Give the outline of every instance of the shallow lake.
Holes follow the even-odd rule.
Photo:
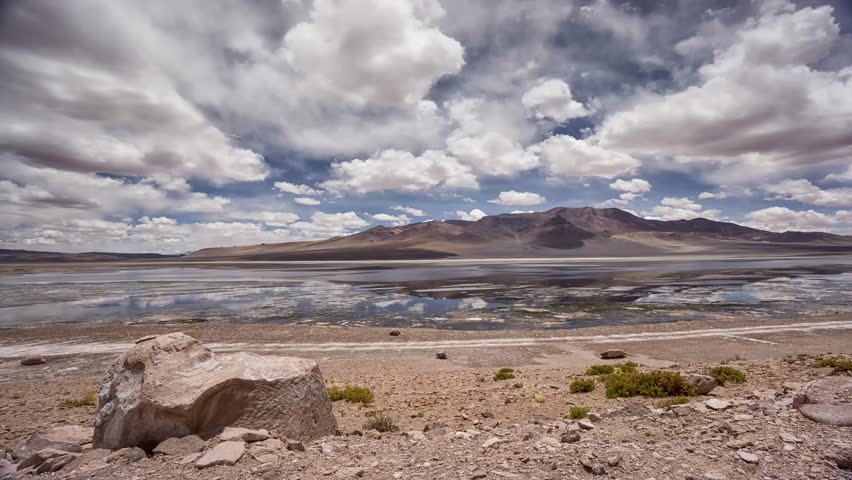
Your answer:
[[[737,259],[707,259],[678,257],[661,259],[572,259],[435,261],[372,263],[244,263],[197,266],[169,264],[160,267],[88,268],[0,275],[0,326],[54,322],[161,322],[188,323],[212,321],[290,323],[355,326],[419,326],[460,329],[539,328],[573,328],[591,325],[660,322],[738,315],[773,317],[852,312],[852,257],[825,257],[747,260]]]

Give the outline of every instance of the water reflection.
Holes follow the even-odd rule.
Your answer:
[[[686,318],[706,318],[735,312],[755,316],[768,316],[825,311],[849,311],[852,300],[852,259],[814,259],[751,261],[606,262],[600,264],[534,261],[497,264],[432,265],[427,263],[373,267],[320,265],[273,269],[243,268],[195,268],[111,269],[0,276],[0,326],[44,322],[158,321],[175,322],[214,321],[365,325],[432,326],[442,328],[569,328],[583,325],[667,321]]]

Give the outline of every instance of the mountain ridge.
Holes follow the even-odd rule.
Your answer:
[[[710,254],[754,252],[761,249],[774,252],[852,252],[852,237],[820,232],[772,232],[704,218],[670,221],[646,219],[617,208],[600,209],[591,207],[572,208],[557,207],[543,212],[521,213],[507,213],[487,216],[475,221],[459,220],[429,221],[397,226],[380,225],[354,234],[315,241],[204,249],[189,254],[186,259],[197,260],[218,258],[253,260],[344,260],[441,258],[448,257],[479,258],[483,257],[610,256],[628,257],[642,255],[704,253]]]

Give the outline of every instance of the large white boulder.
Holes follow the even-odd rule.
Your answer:
[[[274,430],[287,437],[308,441],[336,432],[336,422],[322,377],[316,362],[302,358],[262,356],[247,353],[215,354],[193,338],[181,332],[140,339],[135,346],[121,356],[111,368],[100,391],[94,438],[95,447],[112,449],[134,446],[150,449],[166,439],[194,434],[213,436],[228,426]]]

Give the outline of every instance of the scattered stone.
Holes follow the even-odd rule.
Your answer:
[[[719,385],[714,378],[706,375],[694,374],[683,375],[684,379],[696,388],[696,392],[700,395],[707,395]]]
[[[356,467],[345,467],[338,470],[335,474],[335,478],[359,478],[363,476],[365,472],[362,468]]]
[[[593,430],[595,427],[591,421],[587,419],[582,419],[577,422],[577,424],[581,429],[586,430]]]
[[[740,459],[747,463],[752,464],[759,464],[759,457],[752,453],[745,450],[739,450],[737,453]]]
[[[801,443],[802,441],[803,440],[791,434],[786,432],[782,432],[780,435],[782,439],[783,442],[788,443]]]
[[[579,442],[581,438],[579,434],[575,433],[568,433],[570,434],[565,434],[561,436],[560,442],[563,443],[574,443]]]
[[[401,334],[402,333],[398,330],[391,330],[389,333],[390,336],[400,336]]]
[[[336,448],[335,444],[329,443],[322,443],[321,446],[321,452],[326,455],[329,455],[335,452]]]
[[[191,454],[184,457],[180,460],[178,462],[179,464],[184,465],[189,464],[193,464],[203,455],[201,451],[197,453]]]
[[[264,429],[255,430],[238,427],[226,427],[219,436],[222,441],[234,441],[255,442],[269,439],[271,437],[268,431]]]
[[[34,473],[39,474],[55,472],[63,468],[74,459],[75,459],[78,454],[66,454],[64,455],[56,456],[52,458],[48,459],[36,468],[35,467]]]
[[[226,441],[218,444],[212,449],[199,458],[195,463],[196,468],[205,468],[217,465],[234,465],[245,454],[245,443],[240,441]]]
[[[68,425],[53,428],[45,433],[33,434],[15,447],[12,452],[12,459],[21,460],[39,451],[47,448],[51,448],[71,453],[81,453],[82,449],[81,445],[91,443],[92,439],[93,431],[92,427],[87,427]]]
[[[41,356],[37,355],[28,356],[20,361],[20,365],[25,366],[32,366],[44,364],[46,363],[45,359]]]
[[[444,352],[440,352],[436,353],[436,358],[441,360],[445,360],[448,358],[446,353]]]
[[[474,471],[471,475],[470,479],[472,480],[476,480],[483,479],[487,477],[487,473],[483,470],[479,469]]]
[[[704,478],[707,480],[727,480],[726,476],[720,473],[713,472],[709,472],[704,474]]]
[[[599,422],[602,420],[602,416],[600,414],[596,413],[588,413],[587,418],[592,422]]]
[[[184,456],[202,451],[204,447],[204,441],[199,437],[195,435],[189,435],[181,438],[172,437],[162,442],[153,450],[153,454],[160,454],[172,456]]]
[[[289,439],[286,440],[286,446],[287,450],[294,451],[305,452],[306,448],[303,442],[298,441]]]
[[[31,455],[18,464],[17,471],[22,471],[28,468],[36,469],[48,460],[58,457],[69,455],[69,452],[53,448],[46,448]]]
[[[730,402],[723,400],[714,398],[708,400],[704,402],[705,406],[712,410],[719,411],[723,411],[728,409],[732,407],[732,404]]]
[[[485,411],[481,413],[481,414],[483,418],[495,418],[495,414],[489,411]]]
[[[607,457],[607,463],[610,467],[614,467],[618,466],[621,462],[622,458],[619,454],[614,454]]]
[[[507,442],[507,440],[496,437],[492,437],[488,439],[482,444],[482,448],[486,449],[496,447],[496,446]]]
[[[445,429],[449,426],[444,422],[440,421],[432,421],[434,422],[427,423],[424,428],[423,431],[425,432],[429,432],[434,430],[438,430]]]
[[[600,358],[605,359],[617,359],[624,358],[628,355],[624,351],[616,349],[612,349],[600,353]]]
[[[412,442],[418,442],[426,440],[426,437],[423,432],[417,431],[410,431],[405,433],[405,436]]]
[[[166,439],[200,433],[221,431],[224,427],[237,424],[247,428],[274,428],[289,438],[308,440],[335,433],[337,428],[325,385],[316,362],[306,359],[258,355],[247,353],[215,354],[196,340],[182,333],[170,333],[137,344],[121,356],[111,368],[100,393],[99,407],[95,421],[94,445],[99,448],[119,448],[127,446],[153,447]]]
[[[137,447],[126,447],[118,450],[112,453],[105,458],[106,463],[113,464],[111,463],[120,464],[128,464],[136,462],[147,457],[145,451]]]
[[[619,417],[639,417],[651,415],[652,411],[648,408],[640,404],[631,402],[621,408],[607,412],[604,416],[608,418]]]
[[[257,460],[262,463],[273,463],[278,461],[280,457],[276,454],[272,453],[264,453],[266,454],[261,454],[253,457]]]
[[[73,471],[94,461],[105,460],[112,452],[107,449],[93,449],[83,453],[66,465],[65,469],[69,471]]]

